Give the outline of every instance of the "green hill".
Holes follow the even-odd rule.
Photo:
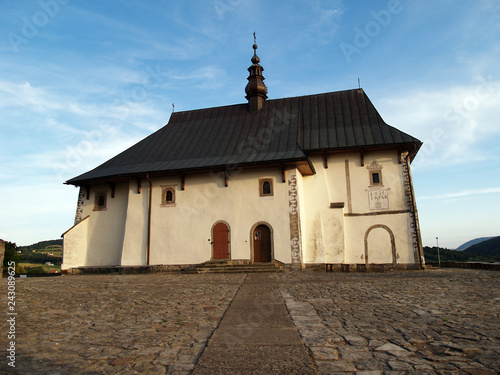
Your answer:
[[[20,246],[19,245],[18,250],[24,251],[23,250],[31,251],[36,250],[43,250],[50,247],[51,248],[55,246],[59,246],[62,247],[63,243],[63,239],[59,239],[55,240],[51,240],[41,241],[37,243],[27,246]]]
[[[485,243],[495,239],[483,242],[473,246],[477,249],[470,248],[463,251],[450,250],[445,248],[439,248],[439,256],[438,255],[438,247],[424,247],[424,252],[426,263],[438,262],[440,256],[442,262],[500,262],[500,253],[498,243],[496,241],[496,252],[495,249],[495,242],[492,246],[491,251],[489,244],[486,250],[482,250]],[[472,249],[472,252],[469,250]]]
[[[472,246],[491,239],[496,237],[479,237],[481,238],[476,238],[472,240],[468,241],[457,248],[454,250],[458,251],[462,251]]]
[[[484,241],[469,247],[463,251],[465,253],[478,256],[483,256],[492,257],[500,259],[500,235],[499,237],[495,237],[489,240]]]

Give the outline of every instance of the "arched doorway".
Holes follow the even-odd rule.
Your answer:
[[[370,227],[365,234],[365,264],[388,264],[397,265],[397,259],[394,235],[390,228],[385,225],[379,224]]]
[[[229,228],[227,224],[223,222],[219,222],[214,225],[212,230],[213,246],[213,259],[229,259],[230,257],[229,250],[230,246],[229,233]]]
[[[272,258],[271,233],[271,229],[265,224],[260,224],[254,228],[252,236],[253,240],[253,262],[271,262]]]

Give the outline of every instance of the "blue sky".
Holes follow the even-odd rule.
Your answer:
[[[373,1],[309,0],[305,1],[223,0],[198,1],[190,0],[111,1],[87,2],[72,0],[4,1],[0,3],[0,138],[0,238],[23,245],[58,237],[73,225],[78,189],[63,184],[66,180],[93,168],[166,124],[172,111],[172,102],[178,111],[245,102],[244,93],[255,32],[270,98],[296,96],[356,88],[358,80],[386,122],[422,140],[424,144],[412,167],[424,245],[434,246],[438,236],[440,246],[454,248],[475,237],[500,235],[500,82],[498,67],[500,59],[500,0],[460,1],[401,0]]]

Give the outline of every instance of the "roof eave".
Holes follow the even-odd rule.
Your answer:
[[[267,167],[278,166],[284,165],[285,166],[293,165],[301,168],[301,174],[311,175],[316,173],[311,161],[308,157],[297,158],[282,160],[276,160],[252,162],[230,165],[226,164],[207,167],[192,168],[171,170],[137,172],[128,174],[121,174],[85,179],[79,179],[75,178],[67,181],[63,184],[78,186],[86,186],[99,184],[123,182],[131,179],[138,178],[155,177],[159,176],[188,174],[207,173],[215,171],[227,171],[231,174],[232,173],[240,168]]]

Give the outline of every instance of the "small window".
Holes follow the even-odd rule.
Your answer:
[[[271,185],[269,181],[265,181],[263,184],[262,191],[263,195],[270,195],[271,193]]]
[[[383,186],[382,175],[382,169],[383,167],[375,161],[374,161],[367,167],[369,171],[369,182],[370,186]]]
[[[169,186],[166,186],[162,187],[162,201],[161,205],[164,206],[175,206],[175,187]]]
[[[166,203],[173,203],[173,192],[171,190],[167,190],[166,195]]]
[[[94,211],[102,211],[106,210],[107,197],[105,192],[98,192],[100,193],[96,193],[95,198]]]
[[[261,179],[259,180],[260,196],[263,197],[273,196],[273,180],[271,179]]]

